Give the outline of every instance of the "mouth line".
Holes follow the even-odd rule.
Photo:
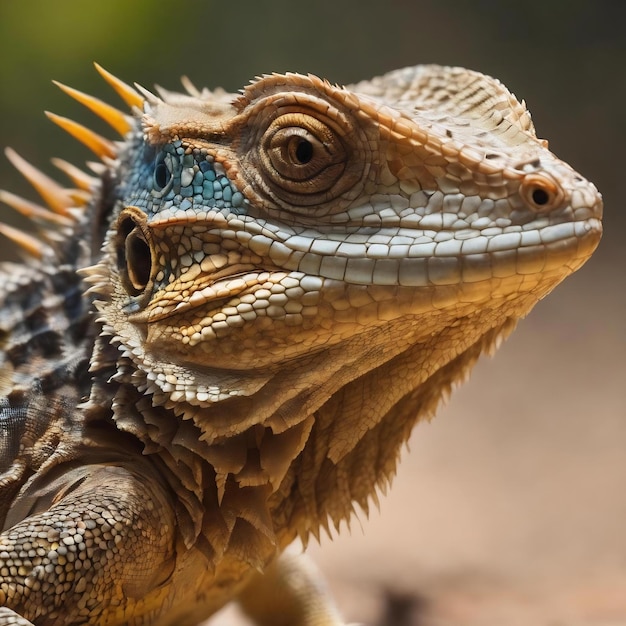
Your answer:
[[[410,287],[447,286],[493,278],[493,261],[497,256],[499,265],[506,261],[505,265],[510,266],[514,260],[518,267],[512,269],[517,274],[534,273],[519,270],[542,263],[544,268],[551,264],[552,256],[560,264],[567,248],[578,248],[571,262],[581,266],[597,245],[601,235],[600,222],[596,218],[579,223],[553,226],[549,237],[540,242],[512,245],[504,238],[517,235],[504,234],[500,245],[489,250],[487,246],[478,246],[470,240],[464,253],[432,255],[421,257],[397,259],[398,269],[388,269],[389,259],[379,274],[380,285],[392,285]],[[293,270],[308,273],[305,268],[261,267],[252,264],[240,263],[224,266],[204,275],[198,274],[186,280],[184,272],[171,283],[159,289],[145,307],[130,314],[129,321],[142,324],[156,323],[173,317],[188,315],[198,309],[202,309],[204,317],[211,318],[228,306],[236,306],[244,294],[252,295],[265,283],[273,283],[276,279],[271,276],[279,273],[285,275]],[[346,283],[359,285],[370,284],[377,271],[374,267],[365,272],[364,276],[351,274],[347,265],[343,273],[343,279]],[[369,258],[371,266],[377,263],[377,259]],[[430,264],[425,275],[424,262]],[[415,264],[416,276],[409,268]],[[456,258],[457,264],[453,267],[449,264]],[[476,257],[477,263],[472,263],[472,257]],[[486,264],[485,257],[493,259]]]

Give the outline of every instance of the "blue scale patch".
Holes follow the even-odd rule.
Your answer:
[[[138,167],[133,168],[123,192],[124,205],[137,207],[144,210],[150,218],[166,208],[172,208],[184,211],[191,209],[201,212],[211,209],[223,209],[240,214],[245,212],[245,200],[243,195],[213,162],[213,158],[205,150],[195,149],[187,155],[181,141],[177,141],[164,145],[155,151],[153,147],[145,146],[144,156]]]

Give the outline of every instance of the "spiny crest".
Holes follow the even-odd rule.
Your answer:
[[[0,233],[15,243],[30,257],[41,259],[53,252],[53,243],[71,233],[72,225],[79,220],[90,200],[99,180],[62,159],[52,159],[53,164],[69,178],[73,186],[64,187],[25,160],[12,149],[7,148],[5,154],[14,167],[23,175],[39,194],[44,206],[0,189],[0,201],[30,219],[39,232],[37,236],[0,223]],[[117,156],[118,144],[70,119],[46,112],[47,117],[92,151],[102,162],[88,165],[97,174],[104,170],[104,165]],[[123,137],[132,129],[132,116],[94,97],[57,82],[53,81],[60,89],[106,122]],[[146,97],[95,63],[96,69],[104,79],[133,111],[143,109]]]

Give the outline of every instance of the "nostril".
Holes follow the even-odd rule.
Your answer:
[[[542,206],[548,204],[550,200],[550,196],[546,190],[541,188],[536,188],[531,192],[531,197],[534,203],[538,206]]]
[[[534,211],[543,212],[555,209],[562,205],[564,198],[564,193],[560,185],[550,175],[545,172],[534,172],[525,176],[520,185],[520,194],[530,208]]]
[[[124,288],[130,295],[135,296],[139,295],[145,291],[151,280],[153,261],[151,247],[148,240],[149,233],[145,226],[145,216],[137,209],[130,207],[122,212],[118,221],[116,244],[118,269]]]

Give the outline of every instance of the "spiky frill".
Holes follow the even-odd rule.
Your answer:
[[[84,216],[98,189],[101,166],[93,163],[94,176],[60,159],[52,159],[53,164],[69,178],[72,186],[64,187],[20,156],[13,149],[7,148],[5,154],[17,170],[23,175],[38,193],[44,205],[38,204],[5,191],[0,191],[0,201],[30,219],[34,227],[34,233],[21,231],[0,222],[0,233],[14,242],[31,258],[51,261],[63,256],[59,243],[74,235],[74,227]],[[51,120],[92,151],[105,165],[116,156],[118,144],[74,121],[51,113],[46,113]],[[98,99],[59,83],[55,83],[69,95],[101,118],[123,137],[132,128],[132,117]],[[131,107],[142,107],[143,99],[138,92],[96,65],[102,76]]]
[[[184,402],[176,402],[156,383],[157,377],[148,367],[139,368],[132,358],[132,347],[112,330],[105,316],[96,322],[102,326],[91,359],[92,388],[89,400],[80,407],[86,419],[102,419],[104,406],[111,406],[111,416],[120,430],[131,433],[144,444],[144,452],[156,459],[177,498],[176,510],[180,532],[187,546],[196,545],[205,555],[210,565],[214,567],[226,552],[256,568],[261,568],[274,553],[278,543],[268,504],[272,493],[277,490],[291,462],[303,448],[311,427],[311,419],[303,420],[287,431],[275,434],[263,427],[248,429],[233,436],[212,438],[205,420],[193,420],[200,408]],[[126,144],[110,140],[68,118],[46,113],[51,120],[88,148],[99,158],[99,162],[88,164],[93,173],[88,173],[61,159],[53,159],[53,164],[69,178],[71,186],[64,187],[10,149],[5,152],[12,164],[30,183],[41,198],[42,205],[5,191],[0,191],[0,200],[31,220],[33,232],[26,232],[0,223],[0,232],[19,246],[29,262],[40,266],[73,265],[87,285],[85,298],[110,298],[111,269],[106,259],[108,239],[104,243],[104,257],[91,266],[86,255],[67,255],[67,243],[90,235],[89,223],[101,198],[101,178],[106,170],[115,168],[117,156]],[[145,106],[160,99],[138,85],[136,90],[96,64],[101,75],[131,109],[135,117],[128,115],[96,98],[56,82],[62,90],[104,120],[125,139],[136,130]],[[96,249],[102,242],[84,242],[84,248]],[[187,81],[188,92],[200,93]],[[265,468],[258,465],[261,457],[267,460]]]

